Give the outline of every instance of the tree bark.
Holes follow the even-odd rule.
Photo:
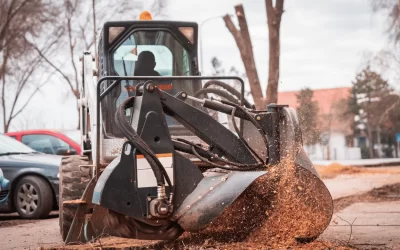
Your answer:
[[[377,158],[381,158],[382,149],[381,146],[381,137],[380,126],[378,125],[376,129],[377,133],[377,149],[378,147],[377,154]]]
[[[371,159],[374,158],[373,142],[372,134],[372,130],[370,126],[367,127],[368,144],[369,150],[369,154]]]
[[[265,108],[263,104],[264,103],[262,91],[256,67],[255,62],[251,40],[248,29],[247,22],[243,7],[241,4],[235,6],[236,15],[238,19],[239,25],[239,31],[235,26],[232,21],[229,15],[224,15],[223,19],[228,29],[233,36],[240,52],[241,58],[244,65],[249,82],[252,95],[257,109],[261,109]]]
[[[268,82],[266,94],[266,104],[277,103],[278,85],[279,81],[280,67],[280,28],[281,18],[283,11],[284,0],[276,0],[276,6],[274,7],[271,0],[266,0],[267,21],[268,23],[269,45],[269,69]]]
[[[2,104],[3,120],[3,132],[6,133],[8,132],[8,129],[6,119],[6,112],[5,95],[5,74],[3,74],[2,77],[2,94],[1,98]]]
[[[1,69],[0,75],[2,83],[2,93],[1,100],[2,104],[3,120],[3,132],[7,134],[8,130],[6,119],[6,109],[5,96],[6,74],[7,68],[8,54],[8,50],[4,50],[6,51],[3,51],[3,63]]]

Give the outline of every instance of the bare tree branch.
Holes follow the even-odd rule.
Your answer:
[[[247,49],[250,48],[252,50],[252,46],[250,36],[246,18],[244,10],[242,5],[239,5],[235,6],[235,9],[238,21],[240,33],[243,39],[249,43],[249,45]],[[253,51],[247,51],[249,52],[247,53],[253,53]]]
[[[55,3],[46,1],[20,0],[7,0],[5,4],[0,6],[0,50],[2,53],[3,59],[0,72],[0,83],[2,84],[1,103],[3,114],[3,129],[6,133],[16,115],[17,117],[31,100],[34,95],[40,89],[39,85],[24,101],[21,108],[18,105],[27,89],[32,85],[32,79],[43,62],[42,58],[37,56],[32,46],[35,42],[30,42],[28,39],[34,40],[44,34],[48,35],[53,29],[57,30],[56,25],[56,17],[58,13],[58,8]],[[43,54],[49,50],[54,44],[49,43],[53,39],[47,39],[43,42],[47,49],[41,50]],[[54,32],[51,36],[58,33]]]
[[[117,15],[120,17],[124,14],[131,19],[132,11],[139,7],[134,5],[131,0],[122,0],[117,4],[104,0],[89,1],[69,0],[62,0],[62,19],[58,18],[62,23],[62,28],[66,30],[60,33],[60,38],[56,46],[62,46],[67,45],[67,55],[61,54],[65,59],[66,65],[63,67],[43,50],[44,46],[32,46],[34,52],[37,52],[42,59],[44,64],[55,70],[56,74],[61,78],[63,83],[67,84],[69,89],[75,98],[79,98],[79,93],[80,79],[78,67],[76,61],[77,53],[86,50],[94,50],[95,57],[97,52],[96,46],[97,38],[97,34],[100,29],[102,24]],[[162,12],[166,4],[166,0],[153,0],[153,2],[149,2],[151,9],[157,9],[153,14],[157,15]]]
[[[387,32],[389,39],[390,40],[394,42],[394,44],[397,44],[400,40],[400,1],[386,0],[372,0],[371,2],[373,11],[376,12],[384,12],[386,16],[387,15],[389,23],[387,28]]]
[[[79,85],[78,76],[78,72],[74,59],[74,51],[76,44],[76,38],[75,41],[72,37],[72,32],[71,21],[74,15],[75,11],[77,7],[77,2],[76,0],[75,4],[70,7],[70,11],[67,14],[67,25],[68,37],[70,56],[71,64],[73,68],[74,72],[75,80],[75,85],[73,93],[76,97],[77,99],[79,96],[78,91]],[[69,2],[70,4],[70,1],[66,1]]]
[[[12,11],[14,4],[18,1],[13,0],[11,3],[7,13],[8,13],[6,20],[4,24],[2,24],[2,27],[0,31],[0,39],[4,37],[5,37],[5,33],[9,27],[9,24],[16,15],[29,1],[30,0],[26,0],[21,3],[14,11]],[[0,43],[0,50],[1,52],[5,44]]]
[[[352,239],[353,225],[357,218],[357,216],[352,222],[351,224],[349,221],[345,220],[339,216],[337,215],[338,218],[343,221],[347,223],[350,227],[350,231],[349,238],[347,242],[348,243],[350,243],[351,239]]]
[[[269,65],[268,82],[266,94],[267,100],[267,104],[272,103],[277,103],[277,99],[278,87],[280,71],[280,29],[281,17],[283,12],[283,8],[284,0],[276,0],[276,5],[277,6],[273,7],[272,0],[265,0],[266,6],[268,28],[269,40]]]
[[[384,111],[380,118],[378,122],[378,124],[379,126],[388,115],[390,111],[394,109],[400,102],[400,96],[396,95],[397,96],[397,100],[389,107]]]
[[[276,15],[281,16],[283,12],[284,0],[277,0],[276,3],[276,7],[275,12],[276,10]]]
[[[87,28],[88,22],[89,24],[89,19],[86,19],[85,23],[82,25],[83,24],[79,24],[80,36],[81,34],[82,39],[85,44],[85,48],[86,50],[90,48],[93,43],[93,41],[89,42],[88,43],[88,38],[86,36]]]
[[[238,19],[239,23],[239,31],[235,26],[232,21],[229,15],[226,15],[222,18],[225,22],[226,26],[234,38],[240,53],[246,72],[249,82],[251,93],[253,97],[256,107],[259,109],[263,107],[263,98],[262,91],[255,63],[254,55],[248,28],[245,13],[242,4],[235,6],[236,15]]]
[[[225,15],[223,18],[223,19],[225,22],[226,26],[233,36],[234,36],[235,40],[241,40],[242,38],[240,33],[235,26],[232,21],[229,15]]]
[[[16,93],[13,99],[14,99],[12,103],[10,112],[8,120],[8,124],[9,124],[14,116],[13,113],[19,98],[29,78],[30,78],[40,62],[40,60],[36,60],[30,67],[30,69],[26,70],[23,74],[21,78],[18,82],[18,85]]]
[[[71,90],[74,94],[76,96],[75,92],[76,92],[72,83],[68,77],[69,76],[66,76],[62,70],[51,62],[35,45],[34,48],[45,61],[54,69],[61,75],[68,84]]]
[[[42,84],[35,88],[35,89],[28,98],[19,110],[13,115],[12,116],[9,120],[9,123],[11,123],[11,119],[15,118],[15,117],[23,111],[29,103],[30,101],[36,93],[40,91],[40,90],[44,85],[48,83],[47,81],[45,82],[42,83]]]
[[[274,15],[273,11],[273,7],[272,0],[266,0],[265,3],[266,4],[267,18],[268,22],[272,22],[273,15]]]
[[[6,131],[6,107],[5,98],[6,94],[5,94],[6,76],[6,68],[9,57],[9,51],[7,50],[3,52],[3,62],[1,75],[2,85],[1,101],[2,101],[3,120],[3,129],[5,133]]]

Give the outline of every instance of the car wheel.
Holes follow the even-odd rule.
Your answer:
[[[35,219],[44,218],[48,216],[51,211],[53,207],[53,199],[54,201],[52,190],[49,184],[43,179],[39,177],[33,176],[26,176],[19,180],[14,190],[14,196],[13,194],[15,208],[18,213],[22,218],[31,219]]]
[[[60,231],[63,241],[65,241],[67,237],[68,233],[73,221],[76,211],[78,207],[78,203],[73,203],[63,204],[64,201],[79,200],[82,196],[86,187],[90,181],[90,175],[86,172],[82,171],[80,167],[82,165],[88,165],[89,161],[87,157],[76,155],[63,157],[59,172],[60,173],[59,182],[60,180],[59,197],[59,221]]]

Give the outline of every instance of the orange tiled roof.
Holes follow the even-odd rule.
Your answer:
[[[335,105],[339,102],[343,101],[343,99],[347,99],[350,95],[351,87],[341,87],[339,88],[321,89],[317,89],[313,90],[313,100],[317,102],[319,106],[319,114],[320,126],[322,130],[327,129],[328,126],[332,131],[341,132],[348,134],[351,133],[351,120],[347,121],[339,120],[338,115],[339,117],[338,110],[334,109]],[[288,92],[282,92],[278,93],[278,104],[286,104],[296,109],[298,106],[296,94],[300,91],[290,91]],[[327,118],[325,118],[331,114],[332,114],[332,119],[329,126],[327,123]]]

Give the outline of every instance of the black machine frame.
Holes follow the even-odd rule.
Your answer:
[[[122,81],[127,80],[136,80],[140,81],[151,80],[165,80],[169,81],[178,80],[195,80],[199,81],[206,80],[237,80],[241,84],[240,97],[239,101],[242,106],[244,103],[244,81],[240,77],[232,76],[214,76],[210,77],[206,76],[153,76],[105,76],[98,80],[96,88],[96,94],[97,98],[96,105],[96,125],[96,140],[100,142],[100,116],[101,102],[107,94],[111,92],[115,88],[120,85]],[[102,93],[101,91],[101,86],[104,81],[113,81]],[[98,169],[100,165],[100,154],[96,154],[95,165]],[[96,151],[100,153],[100,145],[98,142],[96,146]],[[241,119],[240,126],[240,130],[242,132],[243,122]]]

